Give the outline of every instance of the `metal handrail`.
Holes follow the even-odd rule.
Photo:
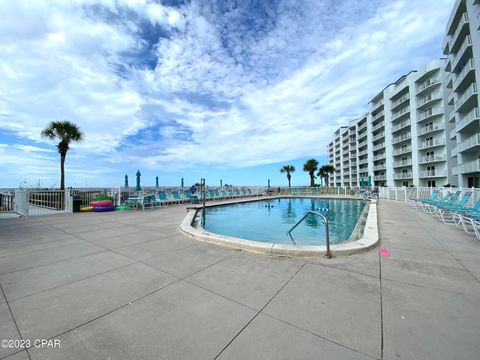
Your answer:
[[[290,237],[291,237],[291,232],[306,218],[309,214],[313,214],[318,216],[321,217],[325,224],[326,228],[326,245],[327,249],[326,256],[327,258],[331,258],[330,244],[329,237],[329,227],[328,220],[324,215],[314,211],[309,211],[305,213],[305,215],[287,232]],[[293,242],[293,237],[292,240]]]

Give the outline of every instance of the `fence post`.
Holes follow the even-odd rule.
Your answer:
[[[73,199],[71,196],[71,194],[70,189],[66,189],[65,191],[64,189],[64,200],[65,198],[64,205],[64,209],[61,210],[63,210],[70,213],[73,213]],[[61,196],[62,196],[61,192],[60,195]]]
[[[399,188],[395,187],[395,200],[399,201],[398,200],[398,189]]]
[[[15,190],[15,196],[14,211],[19,214],[23,216],[28,216],[28,203],[27,198],[28,200],[28,194],[27,190]]]
[[[407,189],[405,189],[404,196],[405,194],[404,199],[405,203],[407,200]]]

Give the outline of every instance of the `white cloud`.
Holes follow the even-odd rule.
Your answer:
[[[388,83],[440,54],[441,39],[453,0],[440,0],[433,2],[408,0],[356,2],[304,1],[286,0],[252,9],[247,2],[233,8],[226,4],[196,1],[174,8],[151,1],[57,1],[45,2],[16,1],[0,3],[0,12],[3,16],[0,26],[0,128],[35,142],[44,142],[39,133],[49,121],[64,118],[76,122],[85,133],[85,141],[72,146],[71,158],[83,165],[75,170],[84,175],[90,167],[87,158],[114,172],[125,162],[143,165],[148,168],[179,169],[199,164],[240,167],[281,161],[323,152],[332,132],[341,122],[360,115],[366,111],[368,101]],[[12,159],[4,149],[0,157],[10,164],[33,164],[29,159],[19,159],[26,154],[40,154],[41,150],[18,146]],[[142,64],[151,55],[149,67]],[[54,162],[56,155],[44,153]]]

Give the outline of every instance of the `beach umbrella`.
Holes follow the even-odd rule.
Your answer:
[[[361,189],[364,189],[364,181],[362,177],[360,180],[360,185]]]
[[[270,179],[268,179],[268,189],[270,189]]]
[[[181,181],[181,187],[183,190],[184,186],[184,179],[182,176]]]
[[[136,174],[136,191],[141,191],[140,179],[141,175],[140,171],[138,170]]]
[[[370,174],[368,177],[368,187],[371,187],[372,185],[372,180]]]
[[[127,188],[129,187],[128,182],[128,175],[125,175],[125,180],[124,187]]]
[[[221,178],[220,180],[220,187],[224,186],[223,185],[223,182]]]
[[[156,177],[156,186],[158,189],[159,185],[159,179],[157,175]]]

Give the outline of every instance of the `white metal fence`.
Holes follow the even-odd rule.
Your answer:
[[[434,188],[420,187],[379,187],[379,197],[385,199],[395,200],[400,201],[407,201],[411,199],[425,199],[429,198],[433,191],[438,190],[439,192],[439,197],[443,197],[449,193],[458,191],[462,191],[462,195],[469,191],[473,192],[465,206],[473,206],[480,198],[480,188],[458,188],[438,187]]]
[[[26,189],[0,191],[0,213],[17,213],[24,216],[53,215],[73,212],[73,202],[80,200],[82,206],[87,206],[98,197],[103,196],[112,198],[115,205],[122,205],[133,194],[138,194],[134,187],[114,187],[110,188],[84,188],[68,189],[64,191],[58,190]],[[211,191],[247,193],[253,196],[278,195],[292,195],[305,196],[327,195],[360,196],[364,190],[357,187],[280,187],[250,186],[234,187],[230,186],[218,187],[209,186],[207,190]],[[406,201],[410,199],[427,199],[434,190],[439,190],[441,197],[452,191],[462,191],[462,195],[469,191],[473,192],[466,206],[471,206],[480,199],[480,188],[437,188],[415,187],[378,187],[379,198],[401,201]],[[177,192],[183,194],[190,189],[186,187],[143,187],[141,191],[146,195],[162,191],[169,193]]]

